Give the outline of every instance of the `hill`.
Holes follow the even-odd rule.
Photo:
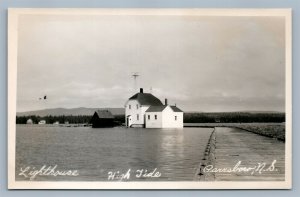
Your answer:
[[[75,116],[80,116],[78,115],[87,116],[92,116],[96,110],[109,110],[114,115],[124,115],[125,113],[125,109],[123,108],[87,108],[82,107],[78,108],[69,108],[71,109],[64,108],[60,108],[46,109],[33,111],[23,112],[17,112],[17,116],[38,116],[42,117],[47,116],[63,116],[61,115],[68,116],[72,115]]]

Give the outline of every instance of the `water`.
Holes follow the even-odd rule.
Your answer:
[[[44,165],[51,166],[57,165],[57,170],[78,170],[80,176],[62,176],[58,177],[48,176],[38,176],[33,180],[40,181],[108,181],[108,175],[109,171],[124,173],[129,169],[134,172],[140,169],[146,170],[149,172],[156,168],[162,175],[158,178],[135,178],[133,173],[127,181],[192,181],[200,161],[203,157],[205,148],[213,129],[209,128],[160,129],[152,129],[134,128],[130,129],[122,128],[103,128],[95,129],[87,127],[55,127],[32,125],[17,125],[16,134],[16,180],[27,180],[29,179],[19,175],[20,169],[28,166],[38,169]]]

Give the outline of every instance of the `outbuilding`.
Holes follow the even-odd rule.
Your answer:
[[[114,126],[114,117],[110,111],[108,110],[96,110],[90,122],[91,123],[93,128],[97,128],[112,127]]]
[[[26,124],[33,124],[33,123],[32,119],[28,119],[26,122]]]

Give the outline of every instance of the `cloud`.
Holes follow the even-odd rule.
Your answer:
[[[63,107],[122,107],[128,98],[135,93],[132,72],[139,72],[140,76],[137,80],[137,88],[142,87],[149,92],[151,87],[154,94],[162,100],[167,97],[171,103],[177,103],[182,109],[191,111],[238,110],[284,110],[285,80],[285,66],[284,19],[279,17],[220,17],[138,16],[87,16],[49,15],[22,15],[19,20],[18,55],[18,87],[17,110],[22,111],[42,108]],[[45,94],[50,95],[46,105],[35,100]]]

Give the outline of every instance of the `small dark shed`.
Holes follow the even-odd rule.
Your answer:
[[[114,117],[110,111],[108,110],[96,110],[94,114],[90,122],[91,122],[93,128],[98,128],[109,127],[113,127],[114,125]]]

